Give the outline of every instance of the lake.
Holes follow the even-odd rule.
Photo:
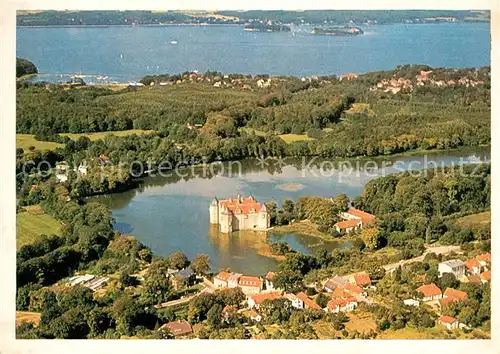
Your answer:
[[[400,171],[410,170],[416,173],[425,167],[444,166],[485,162],[490,160],[488,150],[476,149],[407,157],[346,160],[350,165],[343,169],[332,168],[332,162],[313,158],[258,161],[253,159],[204,167],[186,168],[165,176],[146,177],[140,187],[123,193],[93,197],[109,206],[116,221],[115,228],[126,234],[132,234],[151,248],[155,254],[165,256],[177,251],[182,251],[191,259],[198,253],[208,254],[215,270],[228,267],[235,271],[251,274],[260,275],[276,268],[277,261],[264,255],[269,246],[267,242],[286,241],[296,250],[306,253],[312,253],[321,246],[330,249],[346,246],[338,242],[325,242],[315,237],[290,233],[286,234],[247,232],[236,232],[230,235],[220,234],[217,229],[209,224],[208,207],[215,196],[221,199],[252,194],[260,203],[273,200],[279,203],[286,199],[298,200],[300,196],[333,196],[344,193],[351,197],[359,196],[367,182],[377,177]]]
[[[17,56],[33,61],[41,73],[35,80],[66,81],[75,73],[85,74],[84,80],[88,83],[123,82],[137,80],[146,75],[165,73],[171,74],[197,70],[201,72],[216,70],[225,73],[238,73],[305,76],[339,74],[351,72],[362,73],[371,71],[392,69],[401,64],[425,64],[435,67],[478,67],[490,64],[490,23],[443,23],[439,24],[405,24],[360,26],[366,34],[353,37],[337,37],[310,34],[312,27],[298,26],[295,35],[289,32],[264,33],[243,31],[243,26],[189,26],[78,28],[17,28]]]

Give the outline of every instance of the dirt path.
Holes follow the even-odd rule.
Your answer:
[[[462,253],[460,246],[426,246],[426,249],[423,255],[406,260],[401,261],[396,263],[385,265],[383,267],[387,272],[393,269],[399,267],[397,266],[408,264],[414,262],[419,262],[423,261],[427,253],[444,254],[448,254],[452,252],[458,253]]]

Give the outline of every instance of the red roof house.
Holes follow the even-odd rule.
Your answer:
[[[442,297],[442,293],[440,289],[433,283],[430,284],[427,284],[419,287],[419,288],[415,289],[422,294],[423,294],[423,301],[435,300],[440,298]]]
[[[444,293],[443,297],[448,298],[450,298],[458,301],[460,300],[462,301],[467,299],[468,298],[468,294],[465,292],[458,290],[450,288],[447,288]]]
[[[186,321],[177,321],[175,322],[170,322],[163,325],[158,329],[161,330],[167,330],[171,332],[174,336],[184,336],[193,333],[193,331],[191,325]]]

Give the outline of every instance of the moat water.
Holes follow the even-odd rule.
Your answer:
[[[265,255],[269,250],[269,242],[283,241],[289,243],[293,249],[306,253],[313,253],[321,247],[331,250],[337,247],[351,246],[337,241],[328,242],[316,237],[290,233],[285,234],[243,231],[235,232],[230,235],[219,233],[216,227],[210,225],[208,207],[215,196],[224,199],[238,195],[252,195],[260,202],[274,200],[279,204],[286,199],[298,200],[301,196],[333,196],[344,193],[351,197],[359,196],[367,182],[377,177],[405,170],[419,171],[425,167],[444,166],[475,163],[489,161],[490,157],[488,150],[475,150],[419,156],[348,160],[352,168],[332,169],[332,162],[308,158],[300,159],[266,160],[264,165],[260,160],[252,159],[206,167],[186,168],[177,172],[169,172],[167,176],[146,177],[138,188],[122,193],[92,198],[108,204],[116,221],[115,228],[126,234],[131,234],[152,249],[155,254],[166,256],[176,251],[181,251],[191,259],[197,254],[202,253],[210,255],[213,269],[230,268],[234,271],[257,275],[261,275],[276,268],[278,261]]]

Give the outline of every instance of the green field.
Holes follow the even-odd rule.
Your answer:
[[[17,242],[17,248],[19,248],[26,244],[34,242],[40,235],[44,234],[48,236],[54,234],[59,236],[60,232],[61,224],[49,215],[45,214],[41,208],[37,205],[34,206],[24,207],[25,210],[17,214],[16,222]]]
[[[287,143],[292,143],[298,141],[306,141],[313,140],[315,139],[311,138],[304,134],[283,134],[278,136]]]
[[[25,151],[29,151],[28,150],[30,146],[34,146],[36,150],[53,150],[58,147],[63,147],[63,144],[59,144],[54,142],[39,141],[35,140],[34,135],[28,134],[16,134],[16,147],[21,148]]]
[[[147,134],[154,133],[154,130],[149,130],[131,129],[133,130],[115,131],[111,131],[91,133],[79,133],[75,134],[71,133],[61,133],[60,136],[66,136],[75,141],[79,138],[83,136],[87,137],[92,141],[102,139],[109,135],[120,136],[125,136],[133,134]]]
[[[35,139],[34,135],[30,134],[16,134],[16,147],[28,151],[30,146],[34,146],[36,150],[53,150],[58,147],[64,147],[64,144],[57,143],[53,142],[43,141],[39,141]],[[146,134],[153,133],[153,130],[149,130],[131,129],[133,130],[115,131],[111,131],[91,133],[80,133],[76,134],[68,133],[61,133],[60,136],[68,136],[70,139],[75,140],[82,136],[87,136],[92,141],[104,138],[109,135],[121,136],[125,136],[133,134]]]
[[[473,229],[478,227],[487,226],[491,224],[491,213],[492,212],[488,211],[487,212],[483,212],[470,215],[460,218],[457,220],[457,224],[463,227],[467,227]]]

